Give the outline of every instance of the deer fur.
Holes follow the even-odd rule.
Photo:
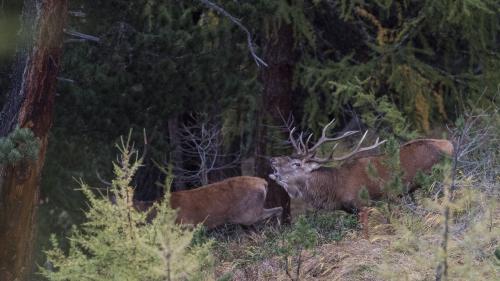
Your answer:
[[[243,176],[229,178],[225,180],[189,190],[172,192],[170,196],[170,203],[172,208],[177,210],[177,223],[195,225],[202,223],[209,229],[221,225],[228,223],[234,224],[251,225],[267,218],[280,215],[282,211],[281,207],[266,209],[264,207],[268,184],[266,180],[257,177]],[[137,209],[143,211],[149,209],[153,203],[137,201],[133,203]]]
[[[271,158],[271,164],[275,172],[269,176],[288,191],[290,197],[300,197],[317,209],[327,209],[331,210],[342,209],[352,213],[363,208],[363,202],[359,197],[362,187],[366,188],[371,199],[380,199],[383,195],[382,184],[388,180],[391,172],[383,165],[384,155],[368,155],[364,152],[362,157],[355,156],[336,168],[322,166],[316,162],[287,156]],[[416,187],[413,180],[418,171],[429,172],[434,164],[439,162],[443,155],[451,155],[454,147],[450,141],[438,139],[420,139],[405,143],[400,148],[400,162],[401,168],[404,173],[403,182],[411,192]],[[369,176],[367,169],[370,164],[376,169],[379,179],[374,179]]]

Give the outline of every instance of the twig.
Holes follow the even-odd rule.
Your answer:
[[[68,35],[82,39],[99,43],[101,39],[95,36],[90,35],[82,33],[76,31],[72,31],[67,29],[64,29],[64,33]]]
[[[302,260],[301,261],[302,257],[302,249],[303,248],[299,247],[298,252],[298,258],[296,272],[296,280],[299,281],[300,279],[300,271]]]
[[[453,165],[451,173],[451,186],[445,184],[444,189],[444,208],[443,212],[444,218],[444,222],[443,239],[441,244],[441,248],[443,252],[443,259],[437,267],[436,270],[436,281],[447,280],[448,274],[448,259],[447,247],[449,235],[450,206],[451,197],[451,193],[456,189],[456,183],[457,165],[460,154],[461,156],[462,142],[463,138],[468,126],[463,127],[465,128],[460,128],[460,133],[457,141],[455,144],[453,159]]]
[[[250,52],[258,67],[263,66],[268,68],[268,64],[256,54],[255,48],[254,48],[252,36],[248,29],[242,24],[240,20],[230,14],[221,7],[212,2],[208,0],[198,0],[210,8],[218,12],[229,19],[231,21],[235,24],[246,33],[247,39],[247,44]]]
[[[86,13],[82,12],[84,11],[77,10],[73,10],[75,11],[68,11],[69,15],[76,17],[86,17]]]
[[[107,186],[111,186],[112,185],[111,182],[104,180],[101,176],[97,170],[95,172],[97,177],[100,182]]]

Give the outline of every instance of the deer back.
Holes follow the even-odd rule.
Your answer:
[[[349,198],[355,195],[364,187],[366,188],[371,198],[376,199],[381,197],[383,194],[382,186],[390,179],[392,173],[385,164],[387,155],[374,155],[372,156],[362,157],[356,158],[351,161],[344,163],[341,167],[337,169],[336,177],[340,192],[347,193]],[[403,174],[403,182],[407,187],[410,192],[417,187],[413,180],[418,172],[429,173],[432,167],[442,159],[444,155],[451,155],[453,152],[453,146],[450,141],[442,139],[418,139],[406,143],[400,146],[400,167]],[[369,164],[376,170],[376,175],[370,175],[369,171]]]
[[[240,176],[227,179],[223,181],[215,183],[191,190],[172,192],[170,200],[172,208],[178,209],[177,222],[185,224],[197,224],[202,223],[209,228],[226,223],[240,223],[239,220],[244,221],[247,216],[251,216],[262,209],[265,201],[267,183],[264,179],[246,176]]]
[[[453,145],[450,141],[442,139],[420,139],[408,142],[402,145],[400,149],[400,163],[401,167],[404,172],[404,178],[405,182],[411,182],[417,173],[418,171],[429,172],[435,164],[436,164],[441,160],[443,155],[451,156],[453,153]]]

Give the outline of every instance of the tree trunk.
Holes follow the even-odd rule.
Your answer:
[[[24,161],[20,163],[6,164],[0,168],[0,280],[25,280],[31,270],[31,264],[37,206],[39,195],[39,180],[44,161],[47,144],[48,133],[52,123],[56,80],[59,69],[62,50],[62,37],[67,11],[67,0],[25,0],[23,10],[23,25],[21,33],[23,40],[19,46],[17,62],[14,71],[12,89],[1,114],[0,135],[5,136],[17,126],[31,129],[40,142],[38,156],[35,161]]]
[[[293,31],[291,26],[283,23],[276,32],[271,35],[265,49],[264,60],[268,63],[268,67],[263,70],[261,78],[263,83],[264,89],[262,97],[262,105],[258,115],[257,125],[256,163],[256,175],[267,179],[269,184],[265,207],[269,208],[279,206],[283,207],[283,211],[282,222],[288,222],[290,218],[290,198],[284,189],[268,178],[271,171],[267,158],[262,157],[270,154],[268,125],[283,125],[280,113],[286,117],[291,113],[293,75],[296,58],[294,51],[294,46]]]
[[[179,135],[179,115],[175,115],[168,119],[168,129],[169,133],[170,145],[173,149],[170,154],[170,159],[176,167],[183,168],[184,163],[183,158],[183,153],[181,147],[181,141]],[[175,180],[175,176],[173,184],[173,191],[178,191],[186,189],[185,183],[181,180]]]

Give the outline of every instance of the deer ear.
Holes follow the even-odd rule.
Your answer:
[[[318,163],[314,162],[310,162],[310,164],[309,162],[307,166],[306,164],[307,170],[309,172],[311,172],[321,167],[322,166]]]

